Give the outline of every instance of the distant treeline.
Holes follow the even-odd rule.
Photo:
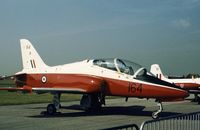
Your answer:
[[[181,79],[188,78],[199,78],[200,76],[199,74],[197,74],[191,73],[191,74],[180,76],[168,76],[169,79],[178,79],[183,78]]]

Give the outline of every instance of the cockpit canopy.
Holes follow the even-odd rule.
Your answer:
[[[124,73],[130,75],[144,75],[142,74],[146,73],[146,69],[142,67],[142,66],[138,64],[127,60],[124,60],[116,58],[114,59],[97,59],[93,60],[93,64],[98,66],[101,67],[115,71],[122,73]]]

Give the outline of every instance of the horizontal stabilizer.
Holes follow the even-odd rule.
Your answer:
[[[12,76],[0,76],[0,80],[4,80],[9,79],[13,80],[14,79],[14,75],[10,75]]]
[[[20,91],[26,93],[30,93],[33,91],[29,88],[23,87],[18,88],[16,87],[0,87],[0,91],[3,90],[11,92],[15,92]]]

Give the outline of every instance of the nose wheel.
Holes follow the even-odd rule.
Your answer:
[[[159,118],[159,114],[163,111],[163,107],[161,102],[158,102],[157,106],[158,105],[159,106],[159,110],[157,110],[157,111],[152,113],[152,118],[155,119]]]

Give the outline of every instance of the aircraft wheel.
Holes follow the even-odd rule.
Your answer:
[[[101,105],[102,107],[100,100],[99,102],[99,97],[96,95],[90,95],[84,94],[86,95],[83,95],[81,100],[80,103],[80,104],[85,111],[97,111],[101,110]]]
[[[81,99],[80,104],[85,111],[88,111],[91,107],[91,100],[92,100],[90,95],[86,94],[84,94]]]
[[[55,106],[53,105],[55,104],[49,104],[47,107],[47,114],[51,115],[55,114],[56,110]]]
[[[159,114],[158,116],[157,112],[153,112],[152,115],[153,120],[154,119],[158,119],[159,118]]]

